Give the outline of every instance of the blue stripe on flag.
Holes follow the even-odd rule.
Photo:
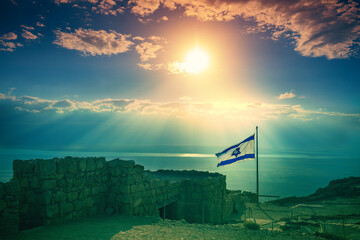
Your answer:
[[[243,160],[250,158],[254,158],[253,159],[255,158],[255,154],[245,154],[245,155],[232,159],[230,159],[223,161],[219,163],[218,163],[217,167],[226,165],[234,163],[238,161]]]
[[[214,154],[218,157],[232,149],[237,147],[241,144],[249,141],[254,140],[254,138],[255,134],[247,138],[238,144],[232,146],[226,149],[220,153],[219,153]]]

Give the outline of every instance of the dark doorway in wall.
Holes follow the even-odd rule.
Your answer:
[[[177,202],[173,202],[169,204],[159,208],[159,215],[162,219],[179,220],[178,217],[178,206]]]

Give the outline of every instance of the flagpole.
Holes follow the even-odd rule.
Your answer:
[[[259,204],[259,180],[258,163],[258,126],[256,126],[256,183],[257,199],[257,204]]]

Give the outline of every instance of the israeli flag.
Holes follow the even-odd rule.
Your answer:
[[[219,153],[215,154],[216,155],[218,159],[218,163],[217,167],[232,164],[238,161],[245,160],[255,160],[255,150],[254,146],[255,146],[254,142],[255,134],[254,134],[237,144],[230,147]]]

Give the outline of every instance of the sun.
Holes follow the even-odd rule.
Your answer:
[[[185,71],[188,73],[193,74],[197,74],[202,72],[208,67],[209,63],[209,59],[207,53],[197,47],[196,48],[190,51],[187,55],[186,59],[184,63]]]

